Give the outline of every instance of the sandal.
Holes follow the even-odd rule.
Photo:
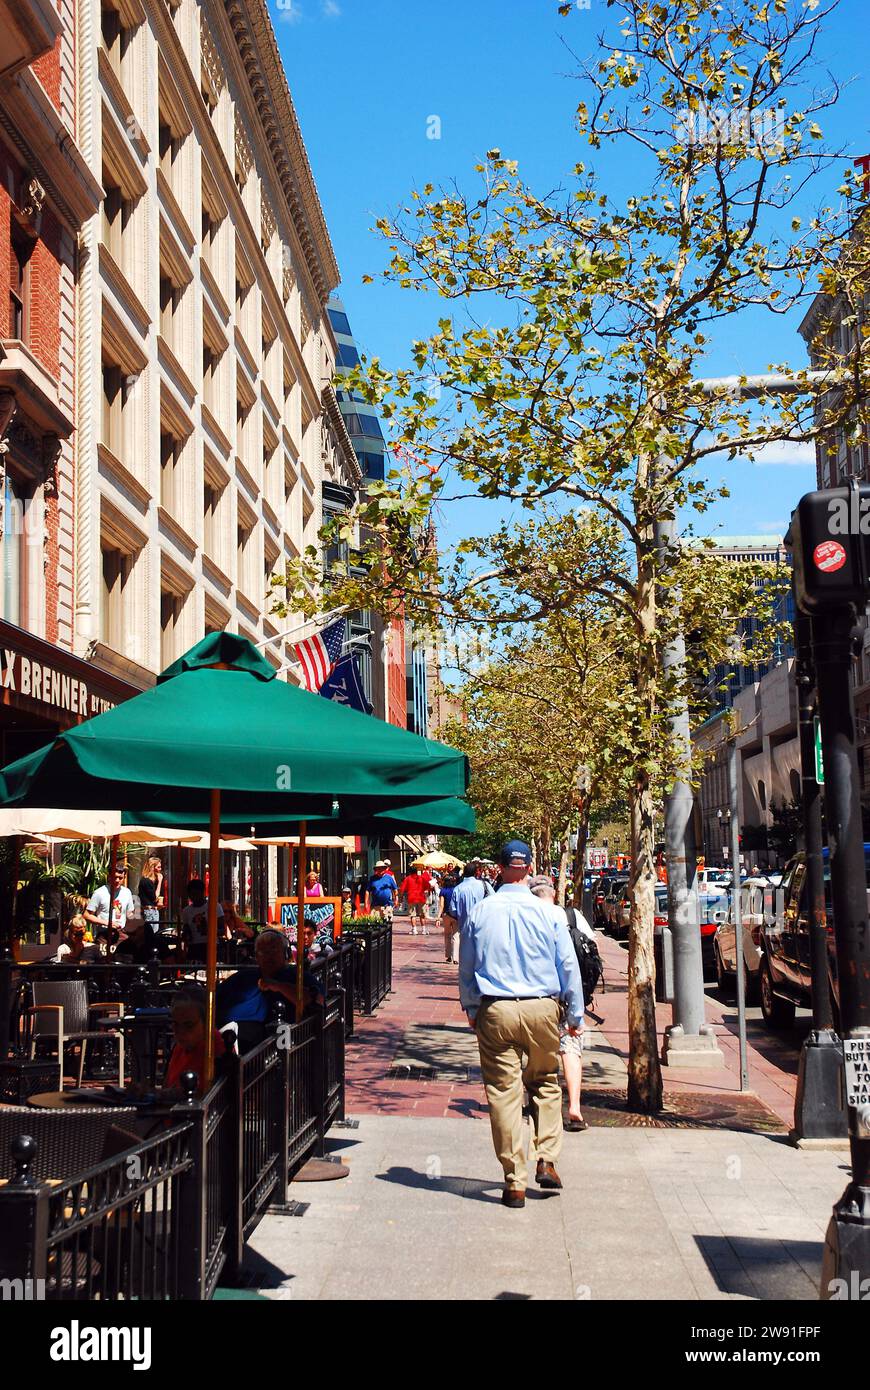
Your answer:
[[[587,1123],[583,1120],[567,1119],[563,1121],[563,1129],[568,1132],[578,1132],[585,1131],[588,1127]]]

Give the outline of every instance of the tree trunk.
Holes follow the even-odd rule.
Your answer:
[[[632,862],[631,879],[632,897],[628,979],[629,1053],[628,1108],[645,1113],[654,1113],[662,1108],[662,1084],[655,1011],[654,906],[655,871],[654,864],[653,800],[649,781],[644,773],[638,773],[631,800]]]
[[[567,873],[569,858],[569,841],[567,838],[561,845],[556,901],[561,906],[565,906],[567,887]]]
[[[583,876],[585,872],[585,858],[589,835],[589,825],[592,796],[591,792],[581,797],[577,835],[577,845],[574,856],[573,878],[574,882],[573,904],[575,908],[582,909],[583,903]]]
[[[655,1011],[654,913],[656,880],[654,858],[654,802],[648,769],[654,761],[655,749],[650,746],[655,737],[656,685],[657,662],[655,572],[654,549],[648,545],[638,547],[637,619],[639,642],[637,681],[639,700],[637,739],[637,761],[631,798],[631,921],[629,939],[628,1003],[629,1045],[628,1108],[645,1113],[654,1113],[662,1108],[662,1082]]]

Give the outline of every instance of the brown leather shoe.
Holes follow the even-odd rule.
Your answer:
[[[553,1163],[542,1160],[538,1160],[536,1170],[536,1180],[539,1186],[549,1189],[561,1189],[563,1184]]]
[[[505,1186],[503,1190],[501,1198],[502,1204],[510,1208],[523,1208],[525,1204],[525,1189]]]

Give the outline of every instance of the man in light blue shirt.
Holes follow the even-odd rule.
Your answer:
[[[487,886],[481,878],[479,861],[471,860],[466,863],[462,879],[453,891],[451,902],[451,911],[457,923],[457,929],[461,932],[472,909],[488,895]]]
[[[565,921],[560,921],[553,906],[534,896],[527,886],[532,854],[527,843],[510,840],[501,851],[503,886],[471,909],[461,932],[459,970],[460,1000],[477,1035],[495,1150],[506,1176],[502,1200],[507,1207],[524,1207],[527,1172],[522,1129],[522,1096],[524,1083],[529,1094],[537,1160],[536,1181],[543,1188],[560,1189],[562,1184],[555,1167],[562,1144],[561,1089],[559,1081],[560,999],[564,1000],[569,1033],[582,1029],[584,1008],[581,978],[576,955]]]

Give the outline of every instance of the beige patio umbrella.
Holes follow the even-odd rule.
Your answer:
[[[464,868],[464,862],[453,855],[448,855],[440,851],[431,851],[426,854],[412,861],[412,867],[445,868],[452,865],[458,868]]]

